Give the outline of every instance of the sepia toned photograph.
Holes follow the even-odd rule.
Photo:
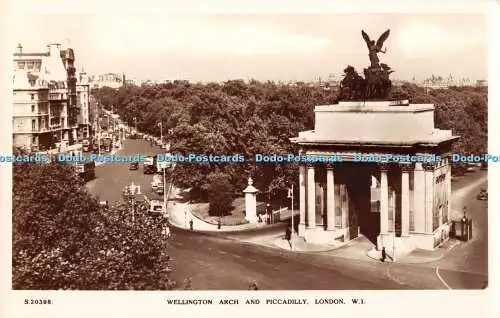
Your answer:
[[[254,291],[333,290],[478,290],[488,288],[488,163],[500,160],[488,151],[488,18],[486,14],[445,13],[298,14],[160,14],[155,15],[71,14],[38,14],[20,23],[12,36],[12,154],[1,159],[12,164],[12,290]]]

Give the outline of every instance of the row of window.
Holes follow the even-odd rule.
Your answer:
[[[31,70],[36,69],[36,70],[40,69],[41,65],[41,62],[29,61],[18,61],[17,64],[17,68],[22,69],[26,69]]]

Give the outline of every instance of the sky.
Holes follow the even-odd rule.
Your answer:
[[[229,79],[286,80],[306,81],[335,74],[338,79],[347,65],[354,65],[360,73],[369,64],[368,51],[361,35],[362,28],[375,40],[388,28],[392,31],[385,45],[388,53],[379,55],[381,62],[388,64],[395,72],[391,77],[406,80],[421,80],[433,74],[445,77],[451,74],[456,78],[468,77],[473,80],[487,78],[487,53],[488,49],[487,16],[479,14],[417,14],[413,13],[381,14],[197,14],[177,13],[173,14],[117,14],[113,15],[41,14],[26,16],[13,28],[12,50],[21,42],[24,52],[44,51],[48,43],[60,43],[64,47],[70,46],[75,50],[76,65],[93,75],[109,72],[125,73],[127,77],[144,80],[185,79],[196,81],[224,81]]]

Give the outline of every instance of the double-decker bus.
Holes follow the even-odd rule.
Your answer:
[[[155,158],[154,156],[148,156],[144,162],[143,163],[143,173],[146,174],[154,174],[156,169]]]

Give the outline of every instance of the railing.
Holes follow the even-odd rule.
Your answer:
[[[21,112],[17,113],[13,113],[13,117],[28,117],[43,116],[47,116],[50,114],[47,112]]]
[[[15,134],[28,134],[39,133],[50,132],[53,130],[48,128],[47,128],[44,128],[40,129],[14,129],[13,132]]]

